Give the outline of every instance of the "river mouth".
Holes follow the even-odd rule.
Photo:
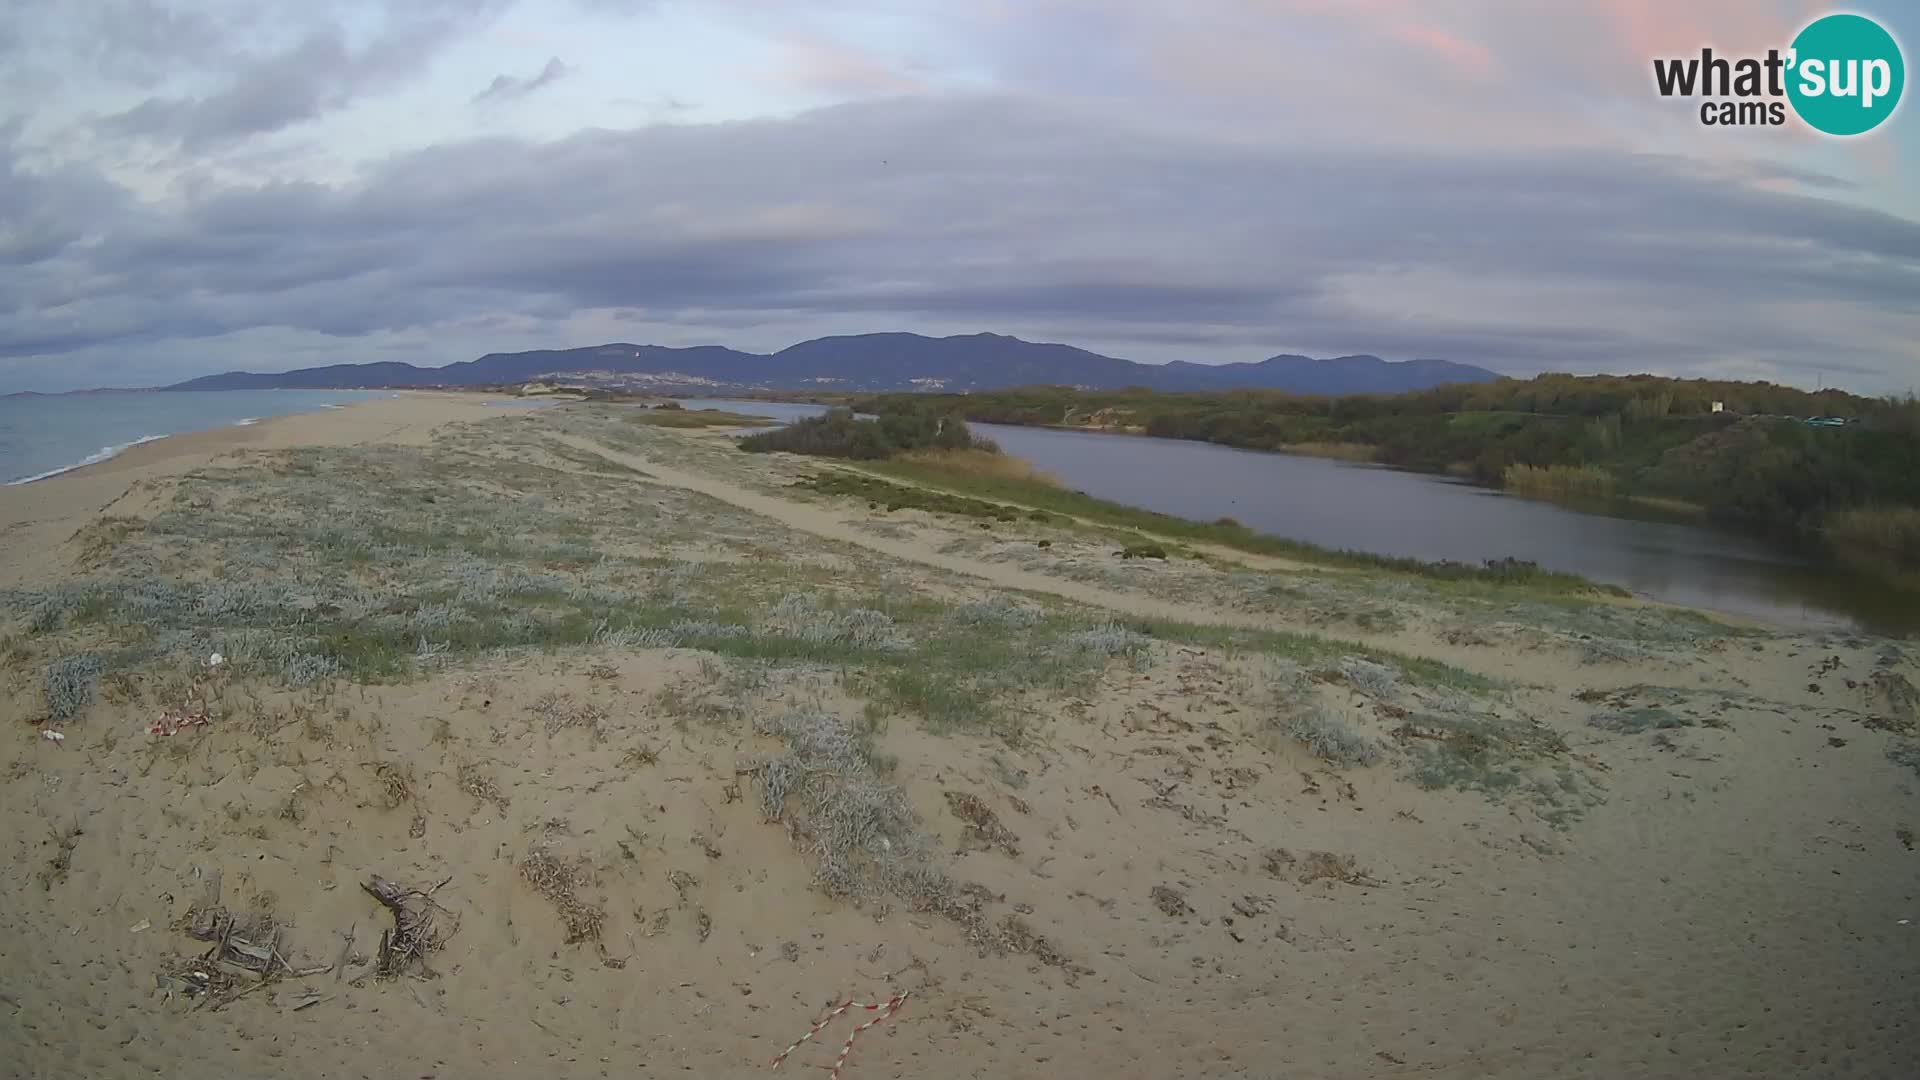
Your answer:
[[[1189,440],[974,423],[972,429],[1079,491],[1109,501],[1199,521],[1230,517],[1253,530],[1326,547],[1432,561],[1480,562],[1510,557],[1621,587],[1649,600],[1714,611],[1783,627],[1908,636],[1920,630],[1920,607],[1908,596],[1820,557],[1654,507],[1570,505],[1522,497],[1446,476],[1409,472],[1378,465],[1226,447]],[[824,406],[717,399],[685,402],[686,406],[761,413],[784,423],[824,411]]]

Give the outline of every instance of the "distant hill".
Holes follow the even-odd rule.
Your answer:
[[[963,391],[1041,384],[1111,390],[1132,385],[1170,391],[1260,388],[1317,394],[1396,393],[1450,383],[1490,381],[1500,376],[1484,368],[1438,360],[1386,361],[1368,354],[1324,359],[1282,354],[1261,362],[1211,365],[1185,362],[1142,364],[1059,344],[1036,343],[994,333],[932,338],[906,332],[815,338],[766,355],[715,346],[680,348],[618,343],[575,349],[498,353],[433,369],[392,362],[310,368],[274,374],[232,372],[198,378],[166,388],[173,390],[285,388],[321,389],[492,385],[555,376],[597,384],[667,391],[715,392],[760,390]]]

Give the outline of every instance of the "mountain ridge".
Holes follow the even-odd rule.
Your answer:
[[[167,391],[283,388],[320,389],[481,386],[559,376],[602,385],[667,390],[847,390],[851,391],[978,390],[1042,384],[1104,389],[1138,386],[1163,390],[1277,389],[1310,394],[1389,393],[1424,389],[1445,383],[1491,381],[1502,376],[1477,366],[1432,359],[1389,361],[1365,353],[1321,359],[1285,353],[1258,362],[1144,364],[1059,343],[1030,342],[1011,336],[986,333],[935,338],[901,331],[813,338],[765,355],[714,345],[675,347],[617,342],[571,349],[495,353],[434,368],[394,361],[330,365],[278,373],[224,372],[166,386]]]

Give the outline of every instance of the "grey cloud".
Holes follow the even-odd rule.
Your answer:
[[[558,56],[550,58],[539,73],[529,78],[521,78],[504,74],[496,76],[489,85],[471,99],[474,104],[496,103],[520,99],[556,82],[572,71]]]
[[[626,16],[652,13],[660,8],[662,0],[575,0],[578,7],[591,12]]]
[[[220,88],[200,96],[152,95],[130,109],[105,117],[100,124],[109,133],[176,142],[189,151],[198,151],[275,131],[322,116],[369,94],[390,88],[422,70],[428,60],[454,38],[499,11],[506,0],[427,0],[396,11],[369,42],[351,44],[344,22],[323,21],[306,29],[293,43],[270,53],[232,57]]]
[[[153,0],[93,0],[87,3],[15,3],[0,11],[0,68],[15,69],[52,62],[65,69],[77,68],[110,74],[114,79],[135,85],[149,85],[186,67],[217,63],[230,58],[228,23],[213,12]]]
[[[697,328],[738,327],[759,348],[827,330],[979,328],[1091,344],[1144,358],[1209,360],[1290,351],[1448,357],[1523,372],[1549,367],[1700,372],[1734,360],[1756,371],[1871,370],[1890,388],[1911,378],[1897,369],[1920,328],[1920,224],[1823,199],[1765,191],[1667,159],[1598,153],[1453,157],[1325,147],[1272,147],[1141,128],[1124,117],[1014,98],[872,102],[747,123],[586,132],[542,145],[504,137],[442,145],[387,160],[350,185],[294,184],[206,191],[182,210],[134,203],[97,182],[66,203],[47,188],[0,198],[0,222],[20,213],[35,261],[9,273],[0,301],[0,356],[55,356],[116,345],[268,333],[332,335],[350,342],[497,317],[557,328],[579,312],[630,309],[667,339]],[[187,369],[273,365],[252,350]],[[428,363],[467,358],[464,351],[414,354]]]

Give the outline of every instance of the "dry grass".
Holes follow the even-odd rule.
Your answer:
[[[469,762],[459,765],[457,772],[457,782],[462,791],[482,801],[491,803],[504,815],[510,801],[490,776],[476,763]]]
[[[50,842],[54,845],[55,851],[39,874],[39,879],[43,889],[50,891],[54,885],[63,884],[67,879],[74,851],[77,847],[79,837],[83,835],[83,828],[77,822],[64,829],[50,830]]]
[[[1706,508],[1700,504],[1677,498],[1649,495],[1627,495],[1625,501],[1654,510],[1682,517],[1700,518],[1706,516]]]
[[[1910,723],[1920,717],[1920,690],[1901,673],[1879,669],[1870,678],[1867,684],[1870,694],[1895,713],[1898,718]]]
[[[1505,489],[1523,494],[1555,498],[1609,498],[1614,494],[1615,480],[1611,473],[1597,466],[1547,466],[1511,465],[1504,470],[1501,484]]]
[[[1834,547],[1849,563],[1866,568],[1909,573],[1920,572],[1920,507],[1889,507],[1885,508],[1845,510],[1831,515],[1825,521],[1823,530]]]
[[[1383,753],[1377,744],[1353,729],[1339,714],[1324,706],[1318,706],[1305,713],[1290,718],[1281,725],[1284,734],[1302,744],[1312,753],[1323,760],[1340,767],[1372,765],[1381,759]]]
[[[923,450],[900,455],[897,460],[950,476],[969,477],[1026,483],[1037,483],[1057,487],[1061,486],[1060,480],[1052,474],[1036,468],[1024,459],[1003,454],[971,450]]]
[[[24,668],[32,659],[32,652],[20,638],[12,634],[0,636],[0,665],[8,669]]]
[[[603,722],[608,718],[605,712],[593,704],[577,702],[570,695],[549,692],[536,700],[532,707],[533,715],[542,722],[549,737],[574,727],[584,729],[596,739],[604,738]]]
[[[78,564],[85,568],[96,568],[107,562],[118,548],[131,536],[145,529],[147,523],[142,519],[124,516],[106,515],[92,521],[75,533],[72,539],[78,546]]]
[[[995,812],[980,798],[970,793],[949,790],[943,794],[954,816],[967,823],[962,838],[962,848],[999,849],[1012,858],[1018,856],[1018,838],[1000,822]]]
[[[1187,901],[1183,892],[1165,884],[1153,886],[1150,892],[1151,897],[1156,907],[1167,916],[1177,918],[1193,914],[1194,910]]]
[[[1317,850],[1298,855],[1285,848],[1269,850],[1262,859],[1265,871],[1275,877],[1292,877],[1304,885],[1323,880],[1330,880],[1352,885],[1378,888],[1384,884],[1358,865],[1352,856]]]
[[[520,874],[539,894],[553,904],[560,916],[569,944],[598,938],[606,918],[606,912],[602,906],[583,897],[582,891],[592,887],[597,879],[593,863],[584,857],[569,859],[556,855],[546,839],[534,842],[520,863]]]
[[[395,809],[411,801],[413,797],[413,776],[411,766],[396,762],[377,762],[372,765],[380,788],[383,804],[386,809]]]
[[[993,922],[986,909],[997,897],[983,886],[955,881],[941,866],[931,839],[921,832],[911,804],[899,787],[880,781],[856,734],[840,717],[817,709],[801,709],[756,721],[758,733],[783,739],[788,752],[762,760],[755,773],[766,819],[784,824],[793,840],[814,858],[815,884],[830,896],[886,911],[890,898],[904,901],[915,911],[937,914],[958,924],[969,942],[984,955],[1023,954],[1065,971],[1070,982],[1085,971],[1013,913]],[[969,803],[954,808],[964,819],[975,808]]]

